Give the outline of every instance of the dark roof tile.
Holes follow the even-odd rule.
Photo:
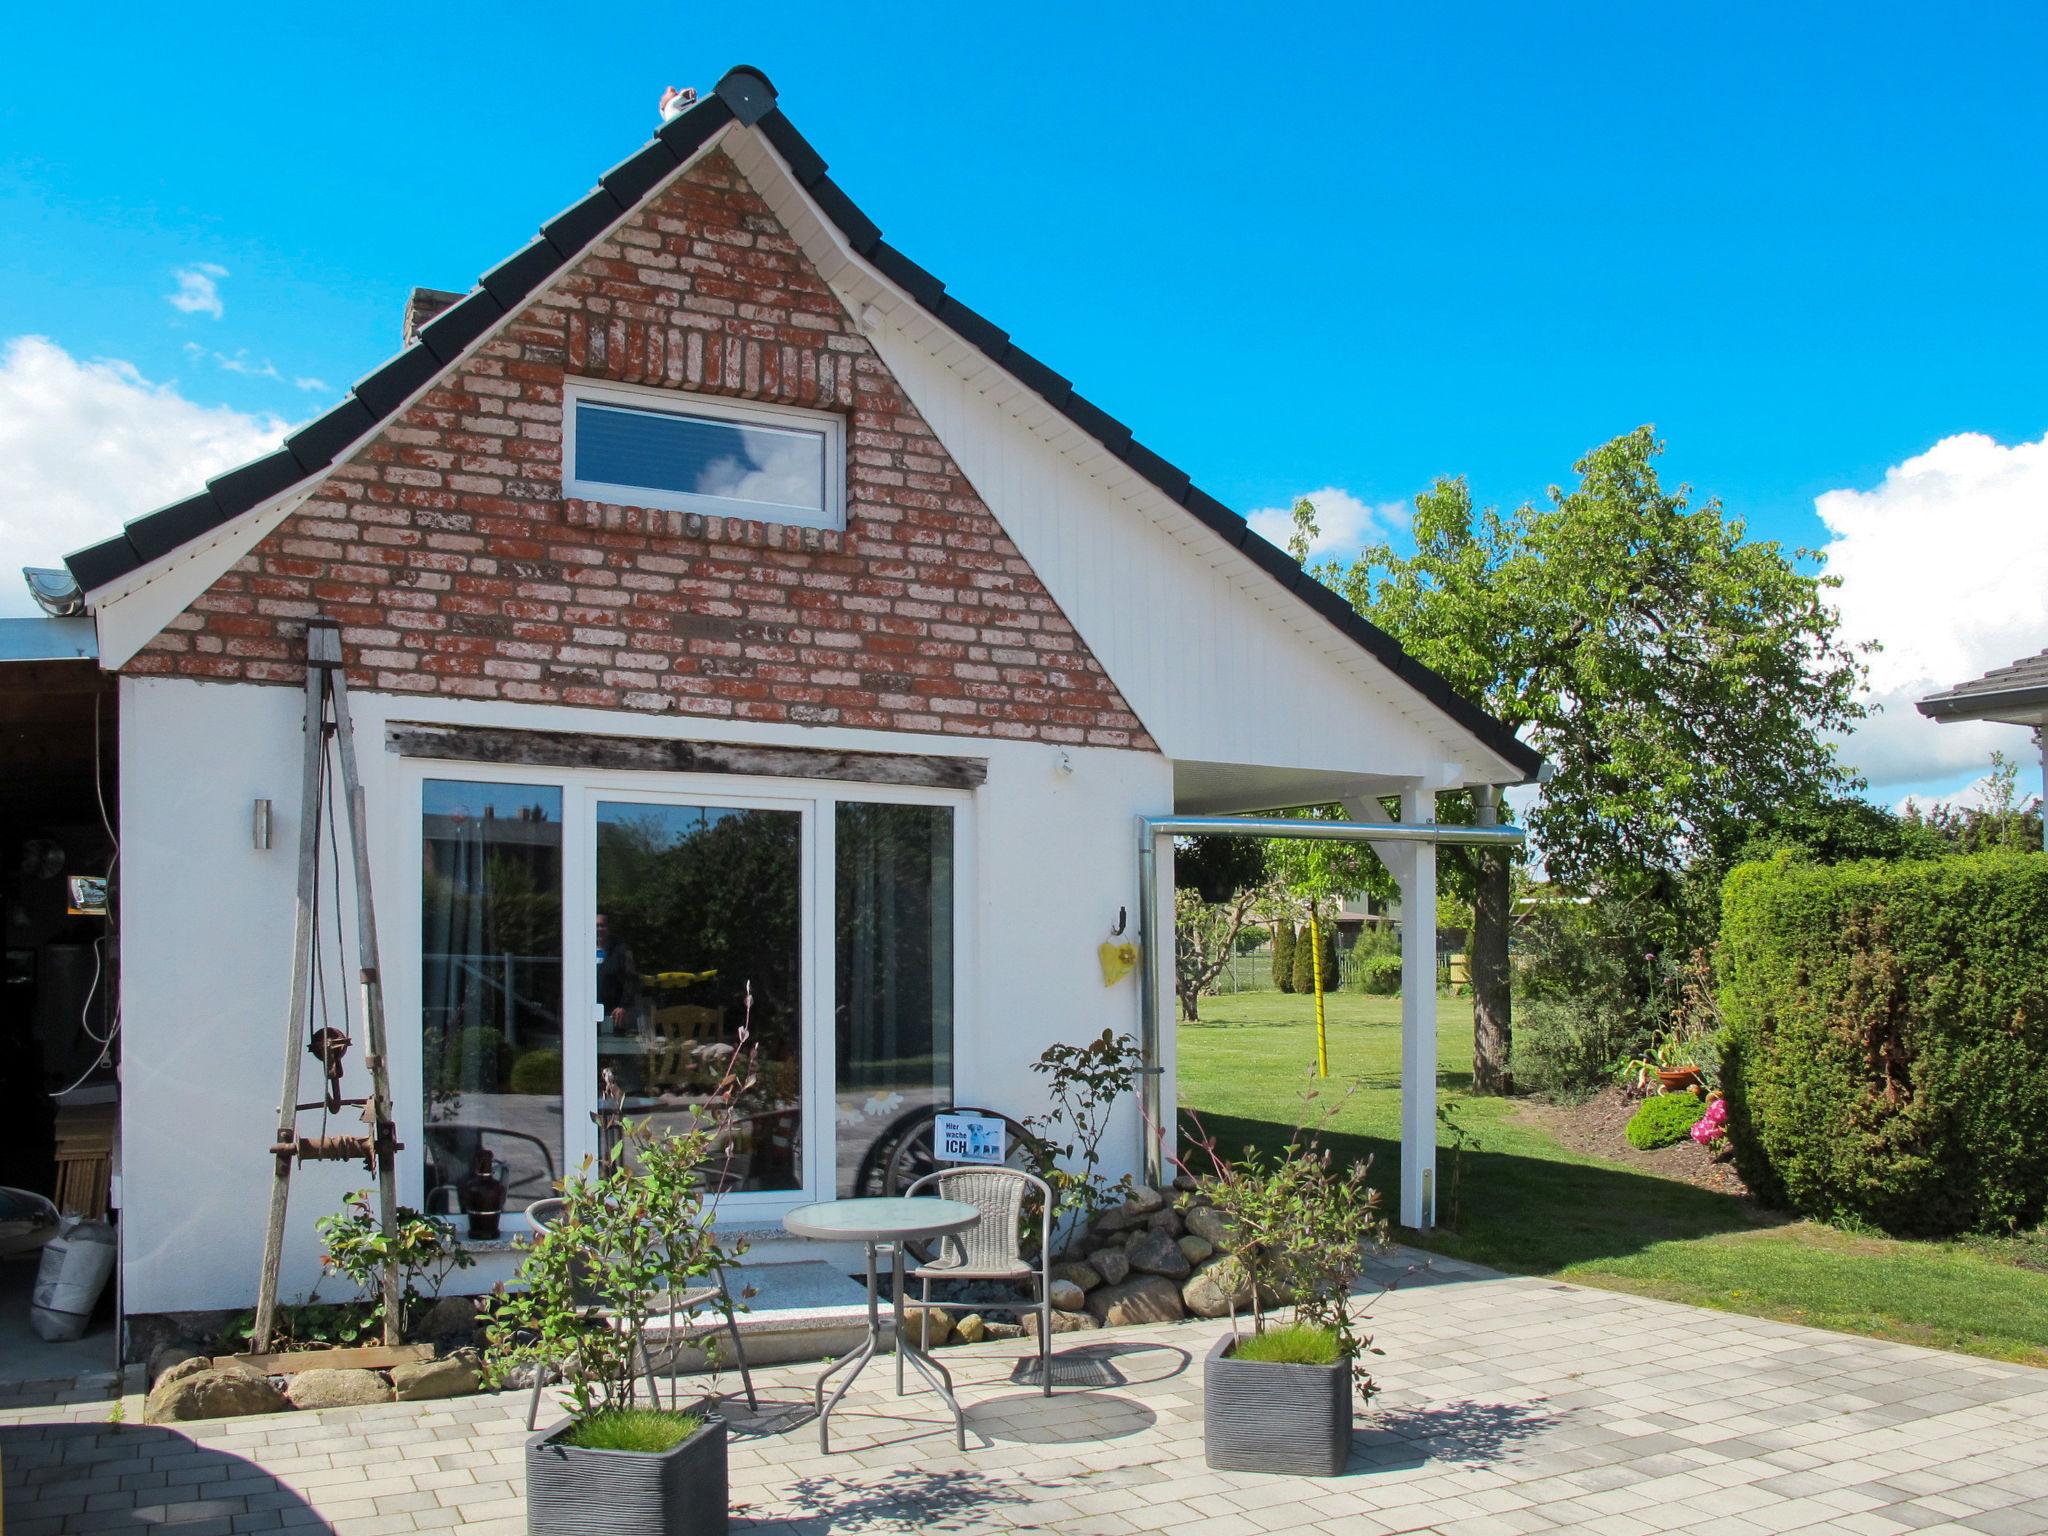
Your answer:
[[[561,257],[544,237],[538,237],[481,278],[481,286],[508,312],[551,278],[562,266]]]
[[[225,472],[208,482],[208,488],[217,506],[230,517],[279,495],[307,477],[304,469],[288,449],[281,447],[269,454]]]
[[[445,367],[423,343],[415,342],[354,385],[354,394],[380,422],[397,412],[411,397],[434,379]]]
[[[228,517],[209,490],[151,512],[129,523],[124,531],[126,543],[136,555],[136,566],[150,562],[211,531],[227,521]]]
[[[811,196],[827,219],[837,228],[853,250],[865,258],[881,244],[881,230],[858,209],[838,186],[827,176],[808,189]]]
[[[923,307],[934,311],[940,303],[943,295],[943,284],[933,275],[885,242],[878,242],[868,254],[868,259],[886,276],[907,292]]]
[[[487,289],[478,288],[440,314],[422,329],[419,338],[441,363],[450,363],[501,319],[507,311]]]
[[[287,437],[286,446],[308,474],[326,468],[349,446],[375,428],[380,420],[353,394],[337,406],[312,420]]]
[[[679,155],[658,136],[600,176],[599,183],[620,206],[621,211],[632,208],[649,195],[682,164]]]

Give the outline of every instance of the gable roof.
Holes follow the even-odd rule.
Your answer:
[[[68,555],[65,562],[82,589],[92,594],[325,473],[384,425],[497,323],[558,274],[729,124],[758,129],[849,247],[934,319],[981,353],[1355,643],[1494,754],[1532,778],[1542,763],[1538,753],[1403,648],[1251,527],[1244,517],[1193,484],[1189,475],[1137,441],[1131,429],[1078,393],[1070,381],[1011,341],[1007,332],[949,294],[940,280],[893,247],[827,173],[827,164],[782,112],[773,86],[760,70],[742,65],[730,70],[707,96],[661,127],[647,144],[607,172],[589,194],[542,227],[536,239],[483,276],[476,287],[425,325],[402,351],[356,383],[342,403],[293,432],[278,450],[213,478],[201,493],[137,518],[115,537]]]
[[[2036,655],[2025,657],[1973,679],[1917,701],[1918,712],[1937,721],[1985,719],[2034,724],[2048,712],[2048,649]]]

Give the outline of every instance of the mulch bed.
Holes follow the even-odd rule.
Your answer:
[[[1707,1150],[1687,1138],[1672,1146],[1646,1151],[1630,1145],[1623,1130],[1641,1102],[1618,1087],[1609,1087],[1584,1103],[1567,1105],[1525,1099],[1515,1106],[1515,1117],[1540,1127],[1572,1151],[1601,1158],[1720,1193],[1747,1198],[1750,1192],[1730,1164],[1715,1161]]]

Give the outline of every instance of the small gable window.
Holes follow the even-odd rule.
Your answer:
[[[571,383],[565,394],[565,496],[590,500],[824,529],[844,527],[844,431],[842,419],[830,413],[705,397],[671,391]]]

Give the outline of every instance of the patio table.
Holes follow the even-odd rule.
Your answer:
[[[927,1379],[954,1413],[958,1449],[965,1451],[964,1417],[945,1366],[910,1341],[903,1328],[904,1244],[960,1233],[981,1220],[980,1210],[968,1203],[931,1197],[845,1198],[803,1206],[784,1215],[783,1225],[793,1236],[826,1241],[859,1241],[866,1247],[867,1337],[857,1347],[830,1364],[819,1377],[815,1389],[821,1452],[829,1452],[828,1417],[879,1347],[882,1333],[878,1283],[878,1253],[887,1248],[892,1266],[892,1327],[895,1348]],[[852,1367],[827,1402],[824,1386],[839,1370]]]

